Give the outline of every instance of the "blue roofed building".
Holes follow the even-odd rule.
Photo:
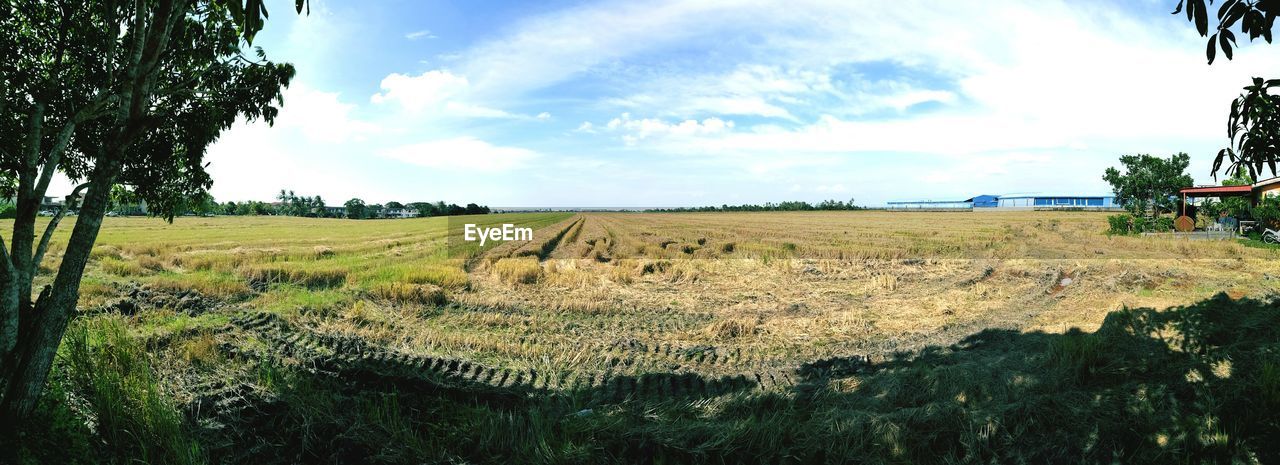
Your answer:
[[[999,206],[999,196],[993,195],[978,195],[966,201],[971,203],[973,208],[993,208]]]
[[[1119,210],[1123,207],[1115,202],[1115,195],[1045,194],[1031,194],[1027,195],[1018,195],[1000,196],[998,200],[998,208],[1007,209],[1046,210]]]

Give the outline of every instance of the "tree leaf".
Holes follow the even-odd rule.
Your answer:
[[[1197,29],[1202,36],[1206,35],[1208,30],[1208,18],[1204,5],[1201,1],[1194,10],[1194,21]]]
[[[1215,40],[1216,34],[1213,36],[1211,36],[1207,43],[1206,55],[1208,59],[1208,64],[1212,65],[1214,61],[1216,56],[1217,44]]]

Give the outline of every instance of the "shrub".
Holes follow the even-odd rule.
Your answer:
[[[1252,208],[1251,215],[1255,220],[1269,228],[1274,228],[1280,224],[1280,199],[1273,197],[1267,197],[1258,205]]]
[[[11,204],[0,205],[0,219],[14,219],[16,216],[16,207]]]
[[[1174,229],[1175,219],[1171,217],[1160,217],[1151,221],[1150,226],[1151,230],[1155,232],[1160,232],[1169,231]]]
[[[1108,234],[1117,235],[1128,235],[1133,233],[1132,225],[1133,221],[1133,217],[1127,214],[1111,215],[1108,218],[1109,227]]]

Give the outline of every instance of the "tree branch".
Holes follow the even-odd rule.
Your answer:
[[[46,227],[32,261],[31,270],[33,276],[38,269],[47,250],[53,233],[61,220],[74,203],[78,201],[81,191],[91,184],[87,182],[81,184],[74,189],[72,193],[68,195],[62,207],[57,213]]]

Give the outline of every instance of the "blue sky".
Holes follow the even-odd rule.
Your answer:
[[[215,197],[222,200],[270,199],[281,187],[324,198],[335,206],[354,196],[370,202],[436,200],[506,206],[673,206],[855,198],[862,205],[880,205],[890,199],[962,198],[981,193],[1107,192],[1100,174],[1122,154],[1189,152],[1197,182],[1208,182],[1212,155],[1224,144],[1226,108],[1249,76],[1280,70],[1280,48],[1247,45],[1232,62],[1205,65],[1204,44],[1182,17],[1169,15],[1176,1],[987,1],[978,9],[970,2],[800,1],[337,1],[313,0],[310,16],[293,16],[290,2],[272,2],[272,17],[256,42],[273,60],[293,62],[299,69],[275,128],[257,123],[237,125],[209,150]]]

